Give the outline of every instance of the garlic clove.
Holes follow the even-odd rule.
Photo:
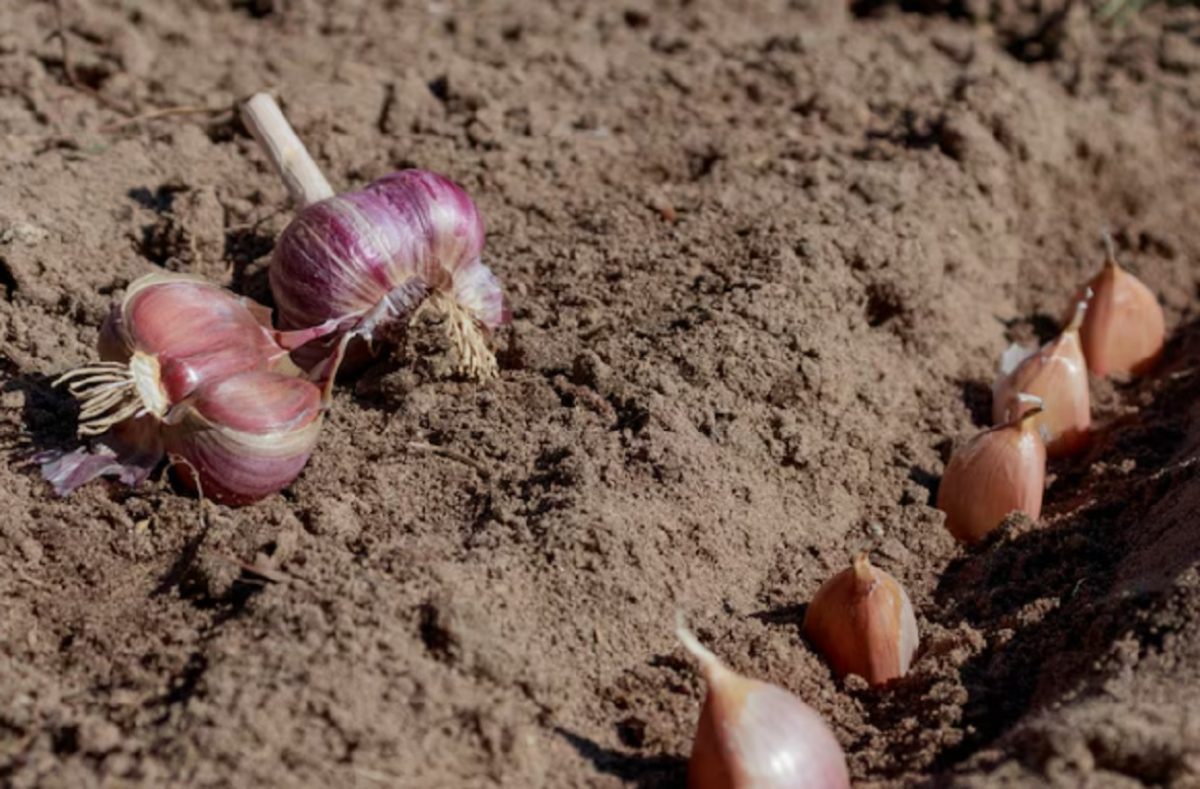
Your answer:
[[[1063,457],[1079,452],[1087,446],[1090,435],[1090,398],[1087,363],[1084,357],[1079,331],[1087,311],[1088,301],[1082,300],[1077,303],[1074,317],[1060,335],[1039,350],[1031,351],[1021,359],[1017,358],[1025,349],[1014,353],[1012,345],[1001,360],[1000,371],[993,387],[993,424],[1003,424],[1020,415],[1030,406],[1021,404],[1020,394],[1024,393],[1038,397],[1044,402],[1044,409],[1034,419],[1033,425],[1041,432],[1049,457]]]
[[[1090,370],[1098,376],[1142,374],[1152,367],[1161,355],[1165,336],[1165,319],[1157,298],[1138,278],[1126,271],[1117,263],[1111,238],[1106,235],[1107,258],[1104,267],[1088,284],[1094,293],[1080,332],[1083,351]]]
[[[1021,511],[1036,520],[1040,515],[1045,479],[1046,447],[1036,426],[1036,417],[1043,411],[1040,398],[1022,393],[1019,400],[1023,413],[1005,424],[981,432],[953,454],[944,472],[939,489],[937,505],[946,515],[946,527],[956,539],[970,543],[980,540],[999,525],[1010,512]]]
[[[840,789],[850,785],[844,754],[834,735],[818,713],[794,695],[776,686],[739,675],[728,668],[680,622],[676,634],[685,647],[698,661],[708,686],[689,763],[688,782],[689,789],[778,789],[804,787],[816,789]]]
[[[808,606],[803,625],[803,632],[832,667],[837,675],[857,674],[875,686],[906,674],[916,653],[919,641],[915,616],[907,592],[890,574],[871,565],[864,552],[856,558],[851,567],[836,574],[822,585]]]
[[[133,283],[122,304],[121,317],[129,347],[156,357],[161,368],[162,383],[171,401],[177,402],[188,396],[197,385],[248,370],[272,367],[287,362],[287,353],[276,341],[273,330],[261,324],[257,312],[247,307],[247,300],[213,284],[178,275],[152,275]]]
[[[279,333],[263,323],[266,308],[217,286],[188,275],[161,273],[144,276],[130,285],[123,299],[110,313],[100,331],[99,350],[103,361],[74,369],[58,378],[81,403],[79,435],[99,435],[124,420],[148,414],[163,418],[172,404],[183,401],[201,386],[251,369],[272,370],[293,375],[300,372],[287,354],[301,340],[333,331],[337,326],[319,327],[300,333]]]
[[[304,379],[262,370],[238,374],[198,389],[193,396],[173,409],[165,419],[163,431],[167,454],[188,461],[175,467],[183,483],[194,487],[197,474],[203,494],[223,503],[242,504],[254,502],[289,485],[302,470],[317,442],[322,420],[321,389]]]

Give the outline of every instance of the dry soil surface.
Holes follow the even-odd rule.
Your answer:
[[[1158,6],[1115,26],[1068,0],[843,3],[832,0],[492,1],[226,0],[6,0],[0,7],[0,415],[7,455],[0,472],[0,784],[30,786],[680,786],[704,687],[671,632],[677,608],[734,668],[794,690],[829,719],[861,785],[1197,785],[1200,781],[1200,321],[1200,9]],[[290,219],[284,190],[229,108],[259,89],[272,88],[335,186],[346,190],[404,166],[443,171],[473,193],[489,224],[487,257],[510,293],[516,320],[499,337],[501,377],[483,386],[459,378],[434,322],[337,391],[316,456],[291,488],[253,507],[204,509],[162,475],[136,491],[100,481],[58,500],[26,461],[30,451],[72,444],[76,407],[48,381],[91,357],[102,317],[130,280],[160,268],[197,273],[269,303],[265,271],[274,239]],[[1014,520],[990,543],[967,551],[949,539],[931,502],[950,449],[986,419],[994,363],[1009,341],[1048,339],[1074,288],[1100,266],[1100,227],[1111,227],[1123,261],[1160,296],[1171,337],[1162,365],[1141,381],[1093,382],[1098,431],[1086,455],[1054,466],[1041,521]],[[821,582],[863,548],[910,589],[924,640],[913,674],[886,689],[835,679],[798,632],[805,604]]]

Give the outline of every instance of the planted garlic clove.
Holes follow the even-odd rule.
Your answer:
[[[1036,520],[1040,515],[1045,479],[1046,447],[1035,425],[1036,418],[1042,411],[1041,399],[1025,394],[1019,394],[1025,413],[1002,425],[983,431],[954,453],[946,467],[939,489],[937,505],[946,515],[946,527],[957,540],[970,543],[980,540],[999,525],[1010,512],[1021,511]]]
[[[1098,376],[1140,374],[1152,367],[1161,355],[1165,334],[1164,315],[1156,297],[1138,278],[1121,268],[1116,260],[1112,240],[1106,235],[1107,258],[1103,269],[1088,283],[1094,294],[1080,332],[1083,350],[1090,370]]]
[[[193,397],[173,410],[163,426],[167,454],[188,461],[175,467],[182,481],[195,488],[195,477],[198,473],[203,494],[225,504],[242,504],[256,501],[285,487],[300,473],[316,444],[322,421],[322,401],[320,388],[304,379],[266,371],[252,371],[231,376],[197,390]]]
[[[857,674],[874,686],[906,674],[916,653],[919,641],[915,616],[906,591],[891,575],[871,565],[864,552],[856,558],[851,567],[833,576],[822,585],[807,608],[802,631],[832,667],[837,675]]]
[[[850,785],[844,754],[835,737],[819,714],[794,695],[776,686],[739,675],[728,668],[680,623],[676,631],[680,641],[699,662],[708,690],[701,714],[688,768],[689,789],[840,789]]]
[[[1082,300],[1077,303],[1073,318],[1060,335],[1037,351],[1027,352],[1018,346],[1011,346],[1002,359],[998,376],[993,387],[993,424],[1003,424],[1023,414],[1030,406],[1021,404],[1020,394],[1025,393],[1041,398],[1045,405],[1041,413],[1034,417],[1033,425],[1040,431],[1045,442],[1048,457],[1063,457],[1073,454],[1085,448],[1089,440],[1090,420],[1090,398],[1087,363],[1084,356],[1079,331],[1088,309],[1088,301]]]

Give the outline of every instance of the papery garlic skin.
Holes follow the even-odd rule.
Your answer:
[[[1079,330],[1087,312],[1087,301],[1081,301],[1077,306],[1073,319],[1058,337],[1038,350],[1022,355],[1023,349],[1013,345],[1005,354],[993,389],[993,424],[1003,424],[1023,414],[1030,406],[1021,404],[1021,393],[1037,396],[1044,404],[1042,412],[1035,417],[1033,424],[1042,434],[1049,457],[1065,457],[1079,452],[1088,445],[1090,437],[1090,397],[1087,362],[1084,356]]]
[[[1152,367],[1160,357],[1165,339],[1165,317],[1156,297],[1138,278],[1126,271],[1117,263],[1110,240],[1106,238],[1109,248],[1104,268],[1088,283],[1094,294],[1080,332],[1083,351],[1090,370],[1098,376],[1142,374]]]
[[[956,539],[969,543],[978,542],[998,526],[1011,512],[1022,511],[1035,521],[1040,515],[1045,482],[1046,448],[1033,419],[1041,412],[1040,404],[1006,424],[983,431],[954,453],[946,467],[939,487],[937,507],[946,514],[945,526]]]
[[[105,361],[128,361],[136,355],[153,358],[140,363],[158,367],[135,371],[135,377],[157,374],[169,405],[181,401],[199,386],[254,368],[292,372],[297,372],[271,323],[269,310],[252,301],[199,278],[178,274],[151,274],[132,283],[101,329],[100,354]]]
[[[744,677],[730,670],[681,625],[677,632],[685,647],[699,660],[708,688],[698,725],[688,769],[689,789],[842,789],[850,785],[844,754],[835,737],[819,714],[794,695],[774,685]]]
[[[888,573],[871,565],[866,554],[859,554],[851,567],[836,574],[822,585],[808,606],[802,630],[839,676],[857,674],[873,685],[883,684],[907,673],[920,644],[915,614],[906,590]]]
[[[34,457],[34,462],[40,464],[42,476],[49,482],[58,496],[65,496],[82,485],[102,476],[113,476],[126,486],[136,487],[148,478],[164,457],[160,419],[152,414],[127,419],[118,423],[92,441],[91,446],[64,453],[51,451],[40,453]]]
[[[382,178],[361,190],[332,197],[304,206],[278,240],[268,276],[283,326],[298,329],[332,320],[343,321],[339,335],[360,338],[368,342],[404,327],[428,295],[441,295],[434,305],[452,318],[448,327],[466,371],[483,379],[495,375],[495,358],[487,348],[487,335],[511,319],[499,282],[481,258],[484,241],[483,219],[467,193],[445,177],[427,171],[405,170]],[[337,338],[332,336],[322,347],[330,352]]]
[[[98,436],[91,447],[65,454],[45,452],[40,458],[43,475],[61,496],[99,476],[112,475],[133,486],[145,479],[167,454],[188,468],[180,473],[185,480],[197,473],[205,495],[225,503],[247,503],[273,493],[292,481],[306,463],[321,426],[322,389],[302,377],[287,352],[326,329],[279,333],[271,328],[266,308],[203,280],[180,274],[151,274],[132,283],[101,329],[99,348],[103,361],[72,370],[59,379],[80,402],[80,436]]]

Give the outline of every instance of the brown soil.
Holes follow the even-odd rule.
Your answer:
[[[0,252],[4,433],[9,453],[0,476],[0,784],[27,786],[680,786],[703,687],[671,632],[677,608],[733,667],[793,689],[830,719],[861,784],[1129,786],[1200,783],[1200,399],[1200,234],[1200,10],[1157,6],[1123,26],[1106,26],[1070,0],[858,3],[819,0],[433,3],[294,0],[74,0],[64,3],[67,70],[53,3],[9,0],[0,7]],[[337,393],[317,455],[291,489],[254,507],[200,509],[162,477],[134,492],[100,481],[58,501],[23,459],[29,449],[71,443],[75,407],[47,381],[90,356],[107,305],[131,280],[158,267],[199,273],[266,301],[265,257],[288,218],[284,191],[228,108],[270,85],[336,186],[346,189],[406,165],[446,172],[474,194],[489,222],[488,259],[509,289],[517,318],[500,338],[502,377],[485,387],[459,380],[435,325]],[[1138,383],[1095,383],[1099,436],[1086,457],[1055,467],[1042,522],[1015,521],[987,546],[963,551],[946,534],[930,501],[951,445],[987,416],[991,369],[1007,341],[1048,337],[1073,288],[1100,264],[1100,226],[1112,228],[1125,262],[1162,298],[1172,338],[1160,370]],[[924,639],[914,674],[882,691],[836,680],[798,634],[804,604],[822,581],[862,548],[911,590]],[[126,119],[173,106],[215,111]]]

